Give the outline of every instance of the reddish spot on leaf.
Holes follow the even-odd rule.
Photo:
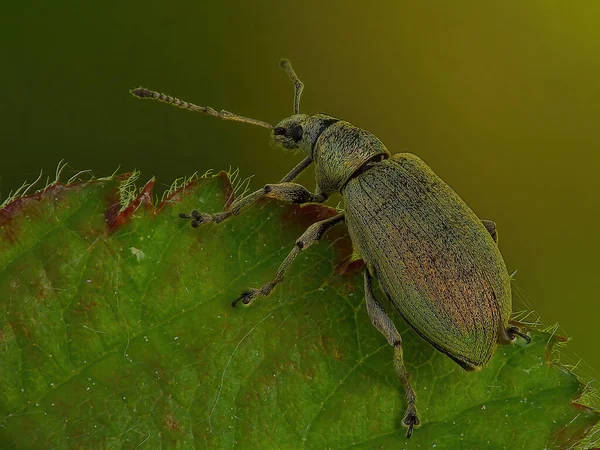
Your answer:
[[[167,417],[166,415],[164,422],[167,427],[170,431],[174,431],[183,434],[184,431],[182,427],[172,415],[168,415]]]
[[[121,206],[119,201],[111,202],[111,206],[105,211],[105,219],[108,233],[111,233],[120,227],[125,223],[129,221],[134,213],[138,208],[143,207],[153,210],[153,201],[152,196],[154,184],[154,180],[150,180],[141,190],[138,196],[122,211],[120,211]]]

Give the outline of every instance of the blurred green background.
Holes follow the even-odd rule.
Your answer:
[[[538,311],[547,326],[559,321],[563,331],[574,338],[569,348],[591,366],[580,365],[596,378],[600,364],[598,329],[600,238],[598,234],[600,170],[600,3],[591,1],[425,2],[368,2],[350,1],[256,2],[148,1],[22,1],[5,3],[0,21],[0,153],[0,201],[25,180],[33,181],[41,169],[52,178],[59,159],[70,163],[65,179],[81,169],[92,169],[97,176],[110,174],[120,165],[122,172],[140,168],[144,180],[156,175],[158,191],[166,189],[174,178],[208,170],[239,167],[243,176],[254,174],[252,188],[277,180],[302,157],[271,148],[267,130],[248,125],[225,122],[152,102],[135,101],[127,92],[138,84],[189,100],[275,123],[292,112],[292,85],[278,66],[279,57],[289,57],[305,86],[301,109],[305,113],[327,112],[377,134],[392,152],[415,152],[458,192],[479,216],[497,221],[500,245],[510,271],[518,269],[514,285],[517,309],[524,304]],[[312,170],[300,180],[313,187]]]

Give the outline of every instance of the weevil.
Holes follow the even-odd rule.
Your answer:
[[[372,280],[377,278],[381,289],[403,319],[424,339],[468,371],[481,369],[490,359],[497,343],[508,344],[519,336],[529,342],[530,337],[509,323],[512,307],[510,278],[498,247],[495,222],[479,219],[463,200],[420,159],[412,153],[391,153],[375,135],[348,122],[326,114],[305,115],[299,112],[300,99],[304,87],[286,58],[279,63],[294,84],[293,114],[275,125],[229,112],[196,105],[158,92],[139,87],[131,91],[136,97],[153,99],[223,119],[254,124],[271,130],[273,140],[286,149],[301,149],[307,156],[277,183],[269,184],[235,201],[221,213],[209,214],[194,210],[179,217],[190,220],[193,228],[206,223],[219,223],[237,214],[260,198],[268,197],[292,204],[323,203],[335,192],[340,192],[344,202],[344,212],[313,224],[300,236],[270,282],[261,287],[244,290],[231,304],[235,307],[240,301],[246,305],[259,296],[267,296],[282,281],[287,270],[300,252],[321,239],[325,232],[338,223],[345,222],[355,251],[366,264],[363,275],[366,309],[373,324],[392,346],[395,369],[403,385],[407,404],[403,421],[408,439],[420,423],[416,407],[416,398],[404,361],[401,335],[374,294]],[[316,186],[314,193],[293,181],[314,162]]]

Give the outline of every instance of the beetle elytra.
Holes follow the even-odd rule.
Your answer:
[[[497,245],[497,234],[494,222],[479,219],[463,200],[418,157],[409,153],[391,154],[376,136],[345,121],[325,114],[306,115],[298,112],[303,86],[288,60],[283,59],[280,64],[295,85],[293,114],[275,126],[262,121],[192,104],[145,88],[131,90],[136,97],[153,99],[225,119],[258,125],[271,130],[274,141],[286,149],[302,149],[306,157],[277,183],[268,185],[235,201],[224,211],[214,214],[193,211],[179,216],[190,220],[193,227],[209,222],[220,223],[265,196],[291,203],[324,202],[332,193],[340,192],[344,201],[344,212],[313,224],[302,234],[277,271],[273,280],[260,288],[246,289],[231,305],[248,304],[257,297],[269,295],[275,286],[283,281],[286,270],[301,251],[319,240],[328,229],[341,222],[345,222],[355,250],[365,262],[364,281],[366,308],[373,324],[393,347],[395,368],[404,388],[407,405],[403,421],[409,437],[420,422],[416,411],[416,398],[404,362],[401,337],[394,324],[375,297],[372,287],[372,278],[377,278],[381,288],[398,312],[419,335],[467,370],[478,370],[489,361],[497,343],[511,343],[518,335],[529,341],[529,337],[508,323],[512,308],[510,278]],[[292,181],[314,162],[317,189],[313,192]]]

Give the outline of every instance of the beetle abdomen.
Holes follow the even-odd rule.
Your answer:
[[[399,312],[414,329],[438,349],[447,354],[467,369],[475,369],[485,364],[490,359],[498,339],[498,330],[507,326],[511,310],[510,280],[503,259],[494,241],[479,219],[454,191],[446,184],[419,158],[411,154],[396,154],[392,158],[382,161],[369,170],[350,180],[343,192],[345,203],[345,218],[353,243],[367,265],[378,279],[383,290]]]

